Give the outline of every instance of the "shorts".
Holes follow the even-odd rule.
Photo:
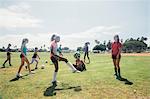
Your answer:
[[[54,63],[59,61],[63,61],[67,63],[69,61],[65,58],[61,57],[57,55],[54,55],[50,57],[51,61]]]
[[[22,54],[20,54],[20,58],[24,58],[24,55]]]
[[[51,56],[50,58],[53,63],[58,62],[58,60],[57,56]]]
[[[112,59],[117,59],[117,55],[112,55]],[[122,58],[121,57],[120,53],[119,55],[119,58],[118,59]]]

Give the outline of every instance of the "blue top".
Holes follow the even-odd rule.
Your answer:
[[[84,52],[88,52],[89,50],[88,45],[85,45],[84,48]]]
[[[22,50],[25,55],[27,55],[27,47],[25,46],[24,45]]]

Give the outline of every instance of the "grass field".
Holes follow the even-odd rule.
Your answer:
[[[41,59],[39,64],[39,68],[42,65],[42,61],[48,60],[48,63],[44,65],[46,65],[45,69],[38,69],[34,75],[25,76],[21,79],[14,81],[10,82],[10,80],[14,78],[20,64],[20,60],[19,55],[21,53],[12,53],[12,67],[9,67],[7,63],[6,66],[8,68],[0,69],[0,99],[40,99],[44,98],[61,99],[144,99],[150,99],[150,56],[142,56],[122,55],[121,64],[121,68],[122,76],[132,82],[133,82],[133,85],[127,85],[122,81],[116,80],[114,76],[113,77],[114,72],[111,58],[109,54],[90,54],[91,60],[91,64],[87,64],[87,71],[80,73],[72,73],[65,63],[61,62],[60,61],[60,65],[59,72],[57,78],[59,82],[57,87],[55,91],[57,95],[51,96],[44,96],[44,93],[48,91],[48,90],[51,85],[50,80],[51,82],[53,72],[54,70],[54,66],[50,63],[49,54],[50,53],[39,53]],[[73,64],[74,62],[73,53],[67,53],[69,54],[64,54],[64,57],[68,58]],[[6,57],[6,53],[0,53],[0,66],[2,66],[3,62],[4,61]],[[23,68],[22,70],[22,74],[24,75],[28,74],[28,71]],[[32,53],[29,53],[28,58],[31,60]],[[79,85],[82,90],[77,91],[77,89]],[[34,64],[30,66],[34,69]]]

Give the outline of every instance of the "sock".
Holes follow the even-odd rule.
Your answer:
[[[120,78],[121,76],[120,71],[120,67],[118,67],[118,72]]]
[[[115,69],[115,74],[117,77],[117,68],[115,66],[114,71]]]
[[[69,62],[65,63],[73,70],[71,71],[76,71],[76,68]]]
[[[54,72],[53,77],[53,78],[52,82],[56,81],[57,72]]]

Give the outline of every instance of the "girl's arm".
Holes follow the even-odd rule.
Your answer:
[[[39,55],[37,53],[38,58],[40,59]]]
[[[119,51],[117,55],[117,58],[119,58],[119,56],[121,53],[122,49],[122,45],[120,45]]]

